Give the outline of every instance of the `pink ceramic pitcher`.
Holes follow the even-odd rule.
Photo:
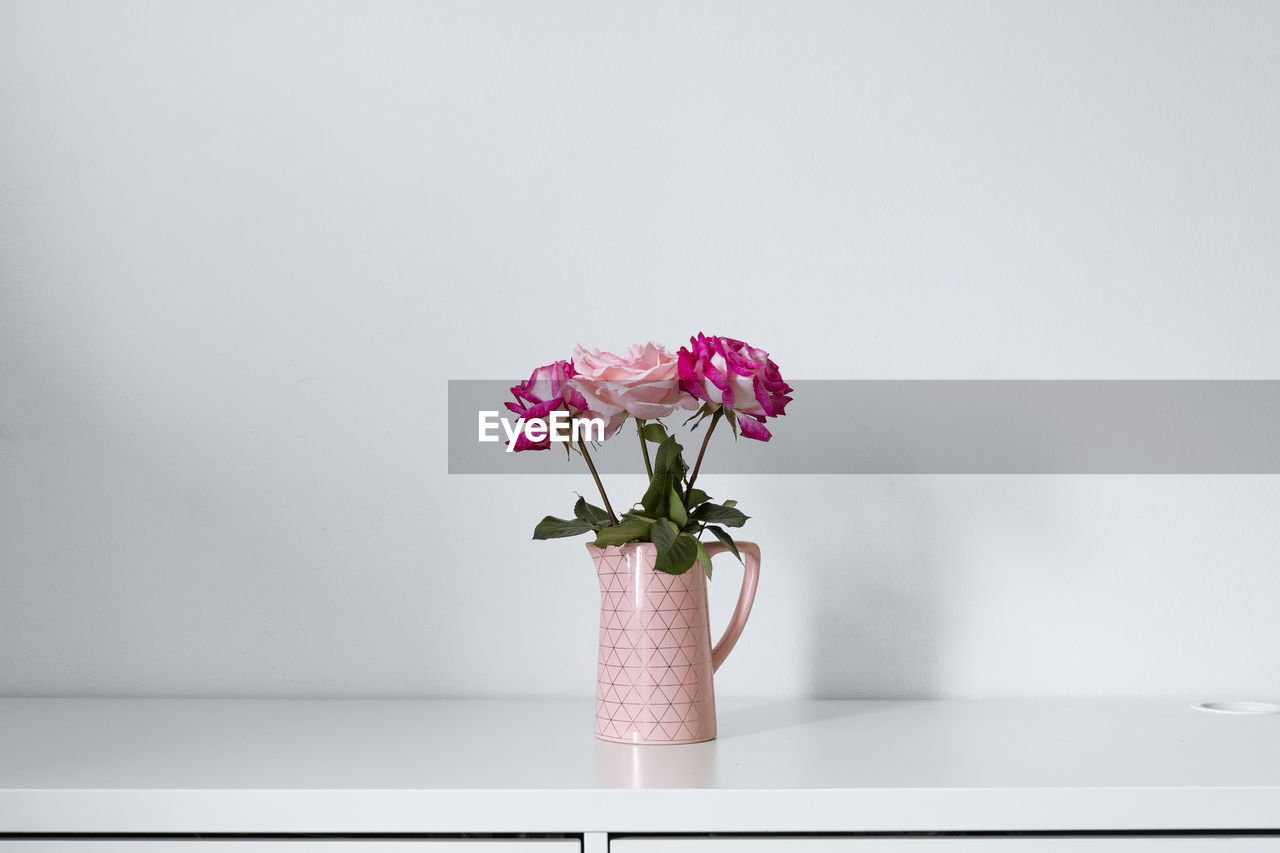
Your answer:
[[[600,739],[627,743],[676,744],[706,741],[716,738],[716,726],[713,675],[736,644],[751,610],[758,580],[760,550],[753,542],[736,542],[745,564],[743,584],[734,613],[721,640],[712,648],[708,614],[706,578],[699,562],[683,574],[673,575],[654,570],[656,551],[653,543],[633,543],[601,549],[587,544],[597,569],[602,594],[595,732]],[[722,543],[706,545],[712,556],[728,550]]]

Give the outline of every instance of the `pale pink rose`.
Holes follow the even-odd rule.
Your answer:
[[[643,345],[631,345],[624,356],[584,348],[579,344],[572,355],[575,374],[568,382],[585,397],[592,411],[612,410],[625,411],[634,418],[648,420],[666,417],[678,410],[696,411],[700,403],[681,388],[676,356],[657,343],[650,342]]]

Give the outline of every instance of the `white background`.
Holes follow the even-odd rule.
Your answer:
[[[1269,2],[79,2],[0,2],[0,693],[11,695],[592,695],[598,594],[581,541],[529,542],[532,523],[589,488],[587,477],[448,477],[443,403],[447,379],[518,377],[582,344],[616,350],[649,338],[676,347],[698,330],[748,339],[796,378],[1280,378],[1280,5]],[[1197,699],[1276,698],[1280,483],[1273,477],[715,477],[727,440],[707,460],[706,488],[741,501],[765,556],[756,614],[716,682],[723,696],[1171,695]],[[727,562],[713,584],[713,608],[723,621],[737,576]],[[640,493],[636,477],[609,481],[623,504]],[[831,454],[841,450],[842,424],[829,424]]]

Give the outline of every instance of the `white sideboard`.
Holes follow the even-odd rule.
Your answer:
[[[301,838],[269,839],[185,839],[132,837],[134,838],[28,839],[0,840],[0,853],[395,853],[582,853],[581,839],[420,839],[409,841],[393,839],[368,839],[362,840]]]
[[[498,853],[502,851],[621,853],[1150,853],[1280,853],[1280,715],[1213,715],[1174,701],[818,701],[721,704],[719,740],[687,746],[631,746],[595,740],[590,701],[222,700],[0,699],[0,853],[311,853]]]
[[[647,838],[621,837],[610,842],[610,853],[1274,853],[1280,849],[1280,838],[1268,836],[1099,836],[1077,837],[1047,836],[987,836],[910,838],[898,837],[817,837],[782,835],[759,837],[659,837]]]

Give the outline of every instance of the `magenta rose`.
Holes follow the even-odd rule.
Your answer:
[[[723,337],[709,337],[700,333],[690,340],[690,347],[678,351],[678,370],[681,387],[699,400],[737,412],[742,436],[767,442],[772,435],[764,425],[766,418],[783,416],[792,390],[782,378],[778,368],[766,351],[751,347],[741,341]]]
[[[580,345],[575,348],[573,358],[575,373],[568,383],[582,393],[593,411],[624,411],[634,418],[648,420],[666,417],[676,410],[696,410],[699,405],[680,385],[676,356],[658,344],[652,342],[642,345],[631,345],[624,356],[584,348]]]
[[[553,411],[564,410],[574,417],[601,418],[606,422],[605,439],[616,432],[622,421],[621,411],[595,411],[584,396],[572,386],[569,380],[576,374],[572,361],[557,361],[536,369],[527,381],[510,389],[517,401],[504,404],[523,421],[538,419],[545,421]],[[547,450],[552,442],[549,435],[539,441],[531,441],[522,429],[513,448],[515,452],[526,450]]]

